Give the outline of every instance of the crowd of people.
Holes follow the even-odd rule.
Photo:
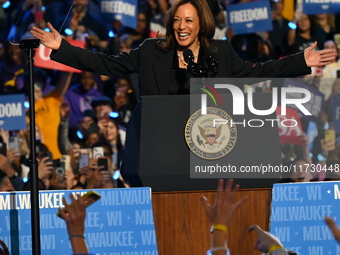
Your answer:
[[[182,25],[178,27],[171,17],[182,6],[163,0],[139,1],[137,21],[137,27],[133,29],[116,20],[107,21],[101,20],[98,2],[89,0],[61,1],[39,0],[27,5],[27,1],[11,1],[11,6],[1,6],[0,19],[4,20],[4,26],[0,28],[0,40],[2,47],[0,54],[0,94],[4,95],[22,93],[28,96],[28,85],[27,60],[24,52],[17,44],[21,39],[38,37],[32,31],[53,31],[52,40],[41,42],[54,50],[50,58],[62,62],[71,59],[68,65],[73,65],[71,52],[65,40],[60,41],[59,32],[64,38],[83,41],[87,50],[92,53],[121,56],[114,65],[107,67],[115,70],[104,70],[102,65],[92,69],[93,64],[98,60],[91,59],[88,67],[84,60],[79,58],[81,73],[75,73],[35,67],[34,78],[37,147],[39,163],[39,175],[42,189],[51,189],[94,188],[118,186],[125,187],[129,186],[120,176],[117,183],[112,177],[115,171],[119,171],[124,153],[125,129],[140,96],[154,94],[180,94],[188,92],[188,80],[181,78],[181,70],[186,67],[183,56],[186,46],[186,36],[177,36],[177,31],[172,39],[170,25],[181,33]],[[340,31],[338,14],[305,15],[297,10],[294,17],[297,29],[290,29],[289,20],[283,16],[284,0],[272,1],[272,31],[242,35],[235,34],[227,23],[225,8],[231,3],[207,0],[206,2],[213,15],[209,16],[203,8],[202,13],[206,19],[214,18],[210,24],[205,24],[194,43],[190,44],[193,52],[201,53],[209,45],[212,38],[222,39],[227,38],[229,43],[222,46],[211,41],[214,46],[225,50],[221,54],[229,54],[229,45],[242,58],[242,62],[233,57],[220,72],[220,76],[278,76],[291,73],[296,76],[304,77],[312,66],[312,73],[307,77],[320,78],[327,78],[312,86],[320,88],[327,101],[325,108],[320,114],[320,123],[316,123],[320,134],[332,127],[332,99],[338,96],[337,84],[336,80],[339,66],[339,44],[336,39]],[[15,171],[15,177],[23,182],[17,182],[12,189],[21,190],[29,188],[29,171],[30,143],[28,129],[8,132],[1,130],[1,143],[7,145],[6,151],[1,159],[5,166],[9,161]],[[304,162],[323,165],[338,163],[338,147],[331,151],[320,137],[311,139],[306,134],[308,125],[304,125],[302,140],[304,145],[282,145],[284,164],[298,164]],[[163,51],[171,51],[176,40],[178,44],[179,70],[173,65],[168,80],[164,75],[161,88],[149,50],[155,46],[150,41],[143,43],[146,39],[151,37],[168,38],[160,47]],[[337,174],[328,175],[327,171],[316,172],[305,171],[302,175],[292,177],[289,181],[339,179]],[[90,156],[94,147],[102,147],[104,151],[103,155],[109,162],[107,171],[99,171],[96,161]],[[336,60],[333,56],[326,58],[322,50],[312,64],[306,56],[308,46],[310,54],[312,49],[335,49],[337,53]],[[80,167],[79,160],[82,154],[89,154],[91,160],[89,167],[97,167],[97,171],[89,171]],[[64,158],[68,158],[61,179],[54,170],[60,166],[59,162]],[[133,58],[138,51],[142,54],[138,62],[145,58],[145,62],[127,64],[125,57]],[[20,142],[18,151],[10,147],[9,140],[16,136]],[[273,62],[269,61],[262,65],[253,65],[259,61],[271,60],[282,60],[275,63],[283,68],[272,69]],[[2,175],[12,180],[13,176],[2,169]],[[2,178],[0,186],[2,191],[4,185],[6,178]],[[315,153],[308,145],[314,141]],[[284,57],[296,53],[293,60]],[[178,85],[164,84],[175,80]],[[60,43],[57,48],[53,48],[56,42]],[[52,24],[60,30],[54,30]]]

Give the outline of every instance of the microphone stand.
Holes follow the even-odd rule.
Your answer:
[[[41,255],[40,238],[40,223],[39,200],[38,173],[38,170],[36,158],[36,145],[35,112],[34,89],[33,62],[34,64],[33,55],[33,49],[39,47],[40,41],[39,39],[27,39],[21,41],[19,46],[21,49],[25,49],[28,61],[29,81],[29,102],[30,106],[29,110],[30,124],[30,181],[31,188],[30,190],[31,208],[31,222],[32,244],[32,254],[37,255]]]

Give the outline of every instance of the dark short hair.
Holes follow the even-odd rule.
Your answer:
[[[112,101],[109,97],[105,96],[100,96],[102,97],[97,97],[92,99],[91,104],[92,108],[94,108],[100,105],[108,105],[112,107]]]
[[[111,155],[115,154],[114,153],[112,149],[111,145],[107,140],[101,139],[95,143],[91,146],[92,150],[94,147],[104,147],[108,148]]]

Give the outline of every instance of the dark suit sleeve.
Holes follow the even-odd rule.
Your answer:
[[[102,53],[94,52],[71,45],[70,43],[63,39],[60,48],[57,50],[53,50],[50,56],[51,59],[57,62],[79,69],[85,71],[93,72],[98,74],[112,76],[117,75],[121,75],[133,73],[139,71],[139,56],[138,49],[131,50],[130,53],[123,52],[117,55],[110,56]]]
[[[266,77],[270,78],[279,77],[295,77],[303,75],[310,74],[311,70],[306,64],[304,57],[304,53],[302,52],[292,55],[287,56],[279,60],[272,60],[262,63],[257,63],[253,64],[249,62],[242,60],[233,49],[228,41],[224,46],[227,50],[226,57],[229,61],[229,65],[232,69],[231,77]]]

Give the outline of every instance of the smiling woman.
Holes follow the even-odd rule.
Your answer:
[[[50,56],[52,60],[86,71],[94,72],[103,75],[113,76],[134,73],[138,73],[140,86],[140,95],[156,95],[185,94],[189,93],[190,83],[190,76],[209,77],[294,77],[310,73],[310,67],[327,65],[334,60],[335,50],[314,51],[316,43],[307,49],[296,54],[288,56],[279,60],[260,63],[254,65],[239,58],[227,40],[212,40],[215,29],[215,21],[206,0],[178,0],[168,11],[165,18],[166,30],[165,38],[159,39],[147,39],[136,49],[113,56],[109,56],[101,53],[88,51],[71,45],[59,35],[58,31],[54,29],[52,25],[48,23],[51,33],[35,27],[30,32],[45,45],[53,50]],[[212,74],[208,71],[211,65],[213,58],[216,69]],[[197,68],[200,72],[192,72],[192,68]],[[187,57],[183,56],[186,51]]]
[[[201,44],[203,50],[208,50],[210,41],[213,37],[215,30],[215,22],[206,1],[198,2],[200,1],[177,1],[165,16],[165,20],[167,33],[165,42],[161,44],[161,49],[166,51],[177,45],[177,55],[179,59],[179,68],[186,68],[187,64],[184,59],[183,51],[190,48],[194,55],[193,60],[196,64],[198,61],[200,48]]]
[[[179,0],[170,8],[165,17],[166,31],[167,31],[165,40],[162,44],[161,49],[165,51],[177,46],[177,49],[181,51],[189,47],[195,53],[200,43],[203,50],[208,50],[210,42],[214,35],[215,31],[215,21],[208,5],[205,1],[197,1]]]

